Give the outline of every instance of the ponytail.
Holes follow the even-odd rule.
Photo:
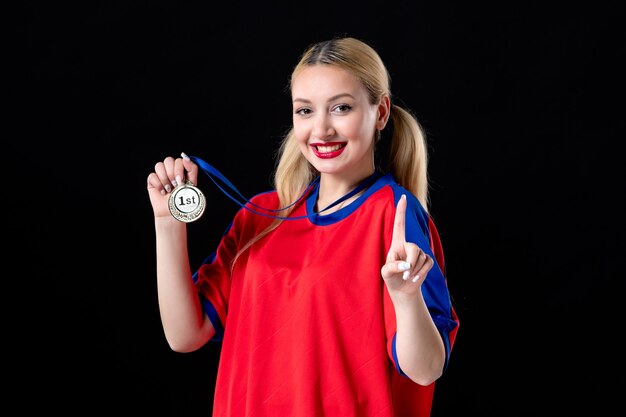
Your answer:
[[[391,112],[393,127],[389,158],[390,168],[394,177],[398,183],[416,196],[424,208],[428,211],[428,184],[427,167],[428,159],[425,135],[421,126],[414,115],[396,105],[392,105]]]

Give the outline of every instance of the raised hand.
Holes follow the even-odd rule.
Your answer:
[[[395,214],[392,241],[387,255],[386,262],[381,269],[381,275],[390,291],[400,292],[410,295],[418,294],[421,285],[427,274],[434,264],[433,259],[415,244],[406,241],[405,234],[405,225],[407,201],[403,194],[398,203]]]
[[[155,217],[160,217],[171,216],[169,209],[168,202],[169,194],[176,186],[184,181],[190,181],[193,185],[197,184],[198,170],[198,166],[186,155],[183,152],[179,158],[167,157],[162,161],[156,163],[154,171],[149,174],[147,178],[147,188]]]

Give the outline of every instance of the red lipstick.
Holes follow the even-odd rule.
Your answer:
[[[331,159],[336,157],[340,155],[344,150],[346,146],[346,142],[329,142],[327,143],[313,143],[309,146],[311,146],[314,153],[318,158],[325,159]],[[336,147],[339,146],[339,148],[333,151],[325,152],[320,151],[318,147]]]

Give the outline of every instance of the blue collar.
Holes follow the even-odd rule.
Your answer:
[[[363,181],[353,190],[322,210],[315,212],[315,206],[317,202],[319,194],[319,180],[306,198],[306,215],[313,224],[322,226],[333,224],[343,219],[355,211],[372,194],[383,186],[391,181],[391,174],[382,174],[377,171]],[[323,214],[324,211],[342,202],[364,190],[366,191],[357,198],[357,199],[347,206],[341,208],[333,213]]]

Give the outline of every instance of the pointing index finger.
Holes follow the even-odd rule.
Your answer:
[[[397,205],[396,210],[394,221],[393,233],[392,238],[393,241],[405,241],[405,225],[406,209],[407,203],[405,194],[403,194],[400,199]]]

